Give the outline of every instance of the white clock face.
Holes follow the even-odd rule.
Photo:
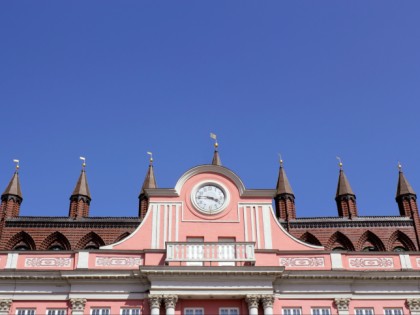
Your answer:
[[[209,184],[204,184],[197,189],[193,198],[195,204],[199,209],[199,210],[208,214],[216,213],[220,211],[226,202],[226,195],[223,189],[215,185]]]

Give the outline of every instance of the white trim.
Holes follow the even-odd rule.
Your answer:
[[[176,211],[175,228],[175,241],[178,242],[179,240],[179,216],[180,206],[178,203],[176,206]]]
[[[260,249],[261,247],[260,241],[261,237],[260,233],[259,218],[259,206],[255,206],[253,207],[254,209],[255,216],[256,232],[257,244],[256,248]]]
[[[399,254],[400,261],[401,265],[401,267],[403,270],[407,270],[412,269],[412,265],[411,262],[410,257],[409,255],[404,253],[405,254]]]
[[[87,251],[80,251],[79,253],[78,251],[78,256],[77,265],[76,269],[85,269],[89,268],[89,252]]]
[[[244,231],[245,237],[244,235],[245,242],[248,242],[248,224],[247,213],[246,209],[247,211],[247,206],[245,205],[241,206],[243,207],[243,211],[241,212],[243,212],[244,220]],[[238,206],[239,208],[239,205]]]
[[[337,252],[332,252],[330,253],[331,263],[331,268],[334,270],[342,270],[344,269],[342,260],[342,256],[341,253]]]
[[[264,235],[265,249],[272,249],[272,237],[270,214],[267,212],[271,210],[266,206],[262,206],[263,218]]]
[[[254,208],[254,207],[250,206],[250,213],[251,223],[251,227],[252,241],[254,242],[256,241],[255,236],[255,224],[254,220],[255,222],[254,211],[253,212]]]
[[[19,255],[18,253],[8,253],[5,269],[15,269],[17,268],[17,264]]]

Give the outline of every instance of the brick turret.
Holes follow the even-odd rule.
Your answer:
[[[338,183],[337,188],[336,195],[335,199],[337,204],[338,213],[340,217],[347,217],[351,219],[358,216],[358,212],[356,202],[356,196],[353,191],[345,174],[342,167],[342,163],[340,161],[340,167]]]
[[[19,217],[20,206],[23,200],[22,194],[20,186],[18,170],[16,170],[11,179],[7,187],[1,196],[1,217],[2,219],[14,217]]]
[[[83,163],[83,168],[80,175],[70,199],[69,217],[76,219],[90,216],[89,215],[89,212],[91,197],[86,175],[85,168],[85,163]]]
[[[291,220],[296,218],[295,197],[284,169],[282,160],[280,160],[280,165],[278,179],[276,189],[275,201],[276,211],[276,216],[280,219],[287,221]]]
[[[151,155],[149,163],[149,167],[144,181],[139,195],[139,216],[142,220],[144,218],[147,212],[148,207],[149,203],[149,199],[146,192],[146,189],[153,188],[157,188],[153,167],[153,159]]]

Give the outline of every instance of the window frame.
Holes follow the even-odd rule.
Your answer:
[[[358,308],[354,308],[355,314],[360,315],[375,315],[374,309],[372,306],[371,308],[367,307],[356,307]],[[358,313],[356,312],[360,311],[363,312],[358,314]],[[366,313],[366,311],[368,311],[371,313]]]
[[[329,307],[315,307],[311,308],[311,315],[315,315],[314,312],[316,310],[320,310],[321,312],[319,315],[325,315],[323,314],[322,313],[322,310],[328,310],[328,314],[326,315],[331,315],[331,308]]]
[[[36,315],[36,308],[17,308],[15,312],[16,315],[32,315]],[[20,311],[24,311],[24,314],[19,314]],[[28,311],[33,311],[33,313],[29,314],[28,313]]]
[[[141,315],[142,313],[140,308],[138,307],[121,307],[120,310],[120,315],[123,315],[123,311],[125,310],[129,310],[129,312],[130,310],[129,315],[133,315],[132,312],[132,311],[137,310],[138,310],[138,314]]]
[[[403,309],[402,307],[384,307],[383,310],[384,311],[384,315],[389,315],[386,313],[388,309],[388,311],[392,311],[393,312],[389,314],[392,315],[402,315],[404,314]],[[395,312],[398,311],[398,313]]]
[[[186,315],[186,311],[189,310],[193,310],[194,312],[194,314],[192,315],[196,315],[195,312],[196,310],[200,310],[202,311],[202,315],[206,314],[204,312],[204,308],[196,307],[187,307],[183,309],[183,313],[181,314]]]
[[[293,315],[293,311],[296,310],[300,311],[299,312],[299,314],[297,315],[302,315],[302,308],[300,307],[283,307],[282,310],[282,315],[285,315],[285,311],[289,310],[292,311],[292,315]]]
[[[219,309],[219,313],[217,314],[221,315],[222,314],[222,310],[224,309],[229,310],[228,313],[228,315],[232,315],[230,313],[231,310],[236,310],[237,313],[235,314],[240,315],[239,308],[237,307],[220,307]]]
[[[50,314],[53,315],[59,315],[61,314],[56,314],[56,312],[58,312],[63,311],[64,313],[64,315],[67,315],[67,309],[65,308],[52,308],[50,309],[46,309],[46,315],[50,315],[49,313],[51,311],[55,312],[53,313],[55,314]]]
[[[91,307],[90,310],[90,315],[94,315],[94,310],[108,310],[108,313],[106,315],[111,315],[111,308],[109,307]],[[101,312],[97,315],[103,315],[105,314],[101,314],[104,312]]]

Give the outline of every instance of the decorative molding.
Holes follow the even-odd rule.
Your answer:
[[[12,304],[12,300],[10,299],[3,299],[1,300],[0,301],[0,312],[9,312],[10,310],[10,308]]]
[[[334,302],[336,306],[339,311],[348,311],[349,309],[350,298],[336,298],[335,297]]]
[[[357,268],[373,268],[390,269],[394,268],[394,263],[392,258],[369,257],[364,257],[366,258],[350,258],[348,259],[350,267]]]
[[[70,298],[69,301],[71,305],[72,311],[84,311],[86,303],[87,300],[83,298]]]
[[[42,267],[48,267],[52,268],[57,267],[71,267],[72,265],[73,259],[71,258],[59,258],[45,257],[41,257],[39,258],[26,258],[25,261],[25,267],[33,268]]]
[[[162,300],[162,296],[160,295],[149,295],[148,300],[149,298],[149,304],[151,309],[154,308],[160,308],[160,305]]]
[[[258,308],[259,303],[260,299],[260,296],[258,295],[247,295],[245,299],[247,303],[249,308]]]
[[[95,266],[117,267],[132,267],[139,266],[143,264],[143,262],[141,258],[126,257],[96,257],[95,262]]]
[[[317,257],[283,257],[285,258],[280,258],[280,266],[291,267],[303,268],[312,267],[323,267],[325,266],[325,262],[323,257],[315,258]]]
[[[261,299],[263,306],[264,309],[268,308],[272,308],[275,300],[274,295],[261,295]]]
[[[163,298],[165,306],[166,309],[171,308],[175,308],[176,304],[178,300],[178,296],[176,295],[163,295]]]
[[[410,298],[412,299],[407,299],[407,304],[409,308],[410,312],[415,311],[420,311],[420,298]]]
[[[420,267],[420,258],[416,258],[416,263],[417,267]]]

